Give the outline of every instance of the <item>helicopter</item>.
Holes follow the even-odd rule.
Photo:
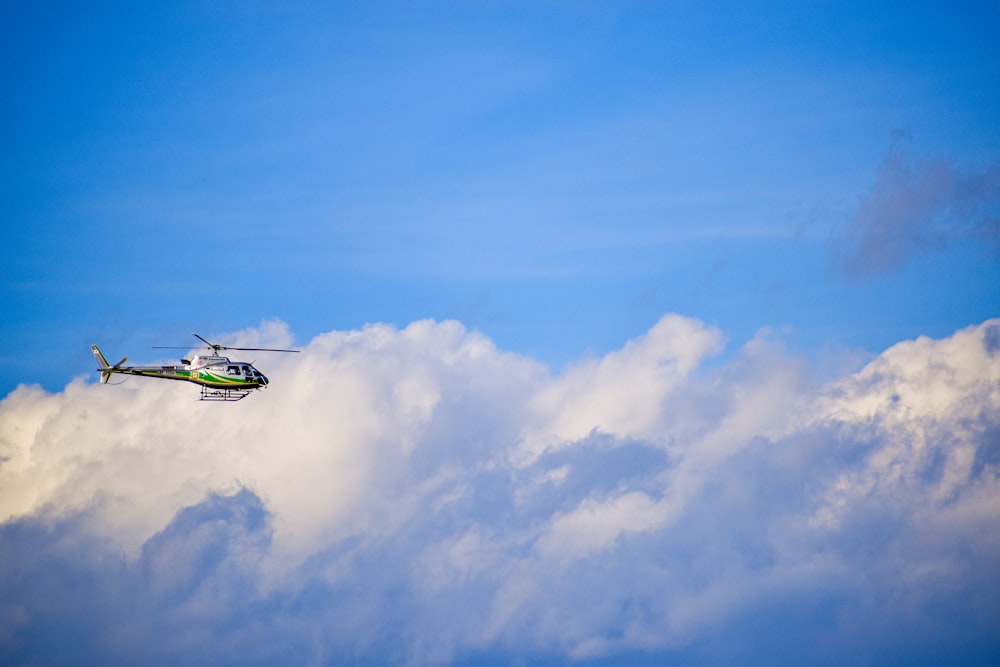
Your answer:
[[[182,365],[142,366],[123,366],[129,357],[124,357],[114,365],[110,364],[96,344],[90,347],[100,366],[101,382],[107,385],[112,374],[134,375],[155,378],[188,381],[200,385],[200,401],[237,401],[243,399],[253,391],[267,387],[268,379],[250,363],[231,360],[219,354],[223,350],[280,352],[298,353],[300,350],[266,348],[248,348],[224,346],[210,342],[197,333],[192,334],[201,341],[213,352],[207,356],[194,356],[191,360],[181,359]],[[187,349],[191,348],[157,346],[153,349]]]

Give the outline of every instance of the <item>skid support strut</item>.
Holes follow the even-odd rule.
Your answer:
[[[230,389],[226,388],[222,389],[202,386],[199,400],[204,401],[220,401],[233,402],[241,400],[252,392],[248,389]]]

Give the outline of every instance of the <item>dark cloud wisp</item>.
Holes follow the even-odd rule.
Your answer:
[[[992,165],[978,167],[964,166],[948,160],[924,161],[915,158],[897,142],[880,166],[874,186],[864,197],[854,217],[834,238],[833,265],[838,272],[853,279],[869,278],[899,267],[915,254],[938,250],[958,241],[970,241],[984,244],[1000,257],[1000,166]]]

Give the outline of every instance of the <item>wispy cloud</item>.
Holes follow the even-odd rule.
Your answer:
[[[854,217],[834,238],[834,266],[840,273],[855,279],[868,278],[902,266],[913,254],[940,249],[960,240],[971,240],[990,245],[994,252],[1000,253],[1000,165],[972,167],[947,160],[920,160],[906,150],[905,136],[895,137],[892,148],[880,166],[873,189],[864,196]]]
[[[998,320],[938,340],[923,338],[895,345],[858,372],[818,385],[805,365],[762,335],[719,368],[701,368],[721,344],[721,332],[692,319],[668,315],[644,335],[600,359],[583,361],[556,376],[536,361],[497,349],[489,339],[454,322],[417,322],[401,330],[384,325],[318,336],[300,354],[260,361],[273,382],[265,392],[233,405],[197,404],[193,387],[138,379],[113,388],[77,380],[57,394],[22,386],[0,406],[0,661],[123,663],[426,663],[533,657],[553,662],[654,654],[664,662],[772,662],[794,655],[806,662],[938,656],[970,662],[1000,653],[993,626],[1000,610],[993,593],[1000,582],[1000,478],[996,446],[1000,425]],[[290,343],[287,327],[271,323],[233,338],[276,347]]]

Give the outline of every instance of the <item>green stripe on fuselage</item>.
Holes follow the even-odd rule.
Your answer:
[[[115,371],[124,374],[137,375],[147,377],[188,381],[201,385],[213,388],[241,388],[252,389],[262,385],[258,382],[240,377],[232,377],[216,374],[206,370],[199,370],[193,371],[167,368],[145,369],[134,368]]]

